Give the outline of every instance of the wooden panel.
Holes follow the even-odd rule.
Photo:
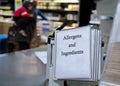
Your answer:
[[[104,81],[117,84],[120,84],[120,42],[115,42],[117,43],[113,43],[111,47],[109,58],[106,70],[105,69]]]

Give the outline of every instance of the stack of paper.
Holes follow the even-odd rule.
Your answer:
[[[55,42],[56,56],[55,76],[56,79],[66,79],[75,80],[92,81],[96,81],[100,80],[101,72],[101,38],[101,34],[100,30],[99,30],[95,28],[91,28],[91,26],[85,26],[87,27],[83,27],[69,30],[57,31],[56,32]]]
[[[92,76],[91,81],[96,81],[100,80],[102,71],[101,67],[102,69],[102,65],[101,62],[102,64],[101,50],[101,32],[99,30],[95,29],[91,29],[91,49],[90,47],[91,51],[91,57],[90,55],[91,60],[91,65],[92,63],[91,67],[92,66],[91,70],[91,74]]]

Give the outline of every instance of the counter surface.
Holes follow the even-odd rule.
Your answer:
[[[35,49],[34,49],[23,51],[13,53],[9,54],[5,54],[1,56],[0,57],[0,86],[44,86],[46,78],[45,75],[46,77],[46,65],[41,62],[35,55],[34,52],[37,51],[45,51],[48,49],[46,48],[37,48]]]

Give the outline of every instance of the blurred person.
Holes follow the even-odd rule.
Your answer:
[[[28,18],[33,17],[33,14],[30,14],[29,11],[33,9],[32,3],[28,1],[25,1],[23,4],[23,6],[15,11],[13,16],[15,23],[16,26],[18,22],[21,18]],[[26,35],[25,31],[21,29],[21,30],[18,32],[24,36],[26,36]]]
[[[9,49],[6,51],[10,52],[14,52],[14,50],[22,50],[29,49],[30,47],[30,43],[32,39],[35,27],[35,22],[36,22],[34,18],[33,19],[33,14],[29,12],[32,10],[33,10],[33,4],[29,1],[23,1],[23,3],[22,7],[21,7],[15,11],[13,15],[13,19],[15,22],[15,24],[11,27],[9,28],[8,35],[9,36],[8,39],[7,49]],[[15,36],[13,31],[11,34],[11,29],[11,28],[15,30]],[[9,35],[12,34],[14,36]],[[15,0],[11,0],[13,1]]]
[[[14,20],[17,25],[18,20],[23,17],[24,18],[33,17],[33,14],[30,14],[29,11],[33,9],[32,3],[28,1],[27,1],[23,3],[23,6],[16,10],[13,15]]]
[[[35,22],[36,22],[34,18],[33,19],[33,14],[29,12],[32,10],[33,10],[33,4],[29,1],[24,1],[23,4],[23,6],[17,10],[15,11],[14,16],[14,20],[16,24],[16,31],[17,29],[16,38],[19,45],[19,50],[29,49],[30,48],[30,44],[35,28]]]

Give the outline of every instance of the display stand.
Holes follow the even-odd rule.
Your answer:
[[[96,51],[99,51],[94,54],[97,56],[90,56],[92,55],[90,54],[94,52],[88,52],[91,45],[89,45],[90,37],[88,36],[84,36],[88,33],[86,33],[87,30],[89,34],[89,30],[91,30],[90,33],[93,30],[89,29],[86,28],[90,28],[88,27],[93,28],[97,31],[99,31],[99,25],[94,25],[90,26],[82,27],[85,29],[80,28],[69,30],[64,30],[60,31],[63,27],[55,32],[54,36],[49,37],[48,52],[47,72],[47,77],[49,81],[48,86],[97,86],[101,77],[102,72],[101,69],[102,61],[98,61],[101,60],[101,40],[95,41],[97,42],[95,45]],[[71,33],[71,34],[72,35],[77,34],[76,39],[70,40],[68,39],[73,39],[68,37],[68,38],[63,39],[60,37],[64,37],[67,33]],[[97,66],[93,66],[93,64],[99,65],[99,66],[97,70]],[[70,50],[71,49],[75,49],[71,51],[73,52],[71,53],[69,52]],[[74,51],[74,50],[78,50],[76,49],[82,49],[79,51]],[[72,64],[69,66],[69,63],[74,63],[76,64]],[[95,35],[98,36],[100,39],[100,36],[99,35]],[[82,63],[83,65],[80,67],[79,67]],[[77,68],[78,68],[78,72],[76,72]],[[97,59],[96,60],[92,61],[93,59]],[[77,35],[80,33],[82,35]],[[80,54],[78,55],[73,55],[75,54]],[[96,45],[97,44],[97,43],[100,45]],[[97,48],[96,47],[99,47],[100,48]],[[63,65],[63,66],[60,65],[64,64]],[[74,33],[71,32],[76,32]],[[64,40],[66,41],[61,41]],[[66,64],[65,62],[66,59]],[[93,62],[88,62],[91,61]],[[83,71],[85,72],[80,72]],[[68,34],[69,36],[70,34]],[[87,48],[88,46],[89,48]],[[68,49],[68,53],[67,52]],[[66,54],[65,52],[66,50]],[[67,67],[68,65],[69,67]],[[99,71],[97,71],[98,69]],[[91,36],[91,33],[90,34]],[[58,39],[60,40],[57,40]],[[67,41],[69,42],[66,42]],[[61,51],[62,50],[64,51]],[[67,58],[64,58],[65,57]],[[93,58],[94,57],[96,58]],[[76,61],[73,61],[74,60]],[[79,69],[80,68],[80,71]]]

